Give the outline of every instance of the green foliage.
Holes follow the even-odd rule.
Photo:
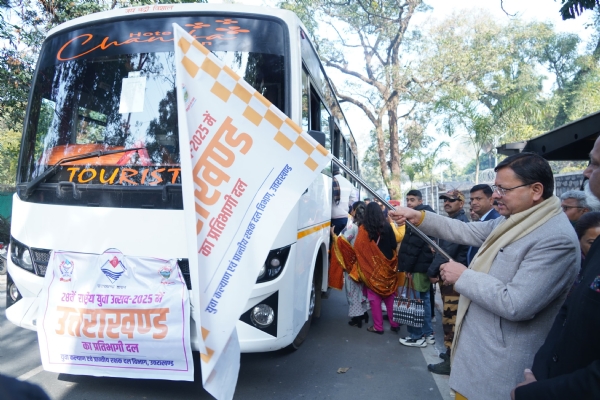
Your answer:
[[[560,10],[561,15],[564,20],[570,19],[580,15],[586,10],[592,10],[595,6],[600,4],[600,0],[562,0],[562,6]]]
[[[588,163],[587,161],[549,161],[550,165],[554,174],[563,174],[573,172],[581,172],[587,167]]]
[[[433,112],[441,118],[443,130],[450,135],[460,134],[466,138],[475,152],[474,169],[475,174],[480,170],[479,161],[482,154],[492,151],[498,144],[529,139],[599,109],[600,103],[598,60],[600,56],[600,40],[590,54],[580,55],[577,50],[580,40],[577,35],[556,32],[552,25],[538,22],[527,23],[514,19],[504,25],[482,12],[470,14],[466,13],[456,14],[434,26],[424,36],[424,57],[421,70],[426,79],[436,81]],[[552,93],[548,95],[543,89],[543,81],[549,77],[554,84]]]
[[[385,186],[379,166],[379,157],[376,144],[376,133],[373,129],[370,133],[370,143],[365,152],[361,164],[361,178],[373,188],[381,188]],[[389,143],[389,131],[384,131],[384,143]],[[387,148],[386,152],[390,150]]]
[[[8,128],[2,124],[0,124],[0,184],[5,185],[14,185],[15,181],[21,137],[21,132]]]
[[[494,167],[494,158],[492,154],[488,153],[489,154],[481,154],[479,159],[480,165],[481,170],[489,169]],[[474,174],[476,170],[476,160],[472,159],[462,170],[462,175],[467,175]]]

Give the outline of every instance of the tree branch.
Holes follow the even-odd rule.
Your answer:
[[[365,76],[355,71],[349,69],[336,63],[326,59],[325,61],[325,65],[335,68],[347,75],[353,76],[370,85],[378,89],[381,93],[385,93],[385,86],[375,80]]]
[[[361,109],[373,124],[375,127],[377,124],[377,119],[368,107],[363,103],[351,97],[340,93],[337,88],[332,81],[332,85],[335,95],[344,102],[348,102],[356,106]]]

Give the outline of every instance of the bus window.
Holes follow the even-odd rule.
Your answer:
[[[310,130],[321,131],[321,126],[320,128],[321,120],[321,110],[319,97],[313,89],[311,89],[310,110]]]
[[[346,164],[346,147],[347,147],[345,138],[344,137],[340,135],[340,141],[339,154],[338,159],[344,164]]]
[[[321,101],[320,106],[320,115],[321,119],[320,124],[321,129],[320,130],[326,134],[326,143],[325,145],[326,149],[331,151],[331,147],[330,128],[329,124],[330,120],[330,115],[327,109],[323,103]]]
[[[65,163],[46,183],[71,182],[81,184],[111,186],[150,186],[180,183],[178,129],[173,42],[159,40],[129,41],[130,32],[170,32],[174,21],[183,27],[201,23],[213,24],[217,16],[199,16],[198,15],[148,18],[123,22],[101,23],[61,32],[46,41],[40,55],[30,106],[20,164],[19,183],[30,181],[61,159],[75,154],[143,147],[139,152],[123,153]],[[256,18],[237,18],[246,30],[245,36],[233,40],[213,41],[211,51],[279,109],[286,111],[286,77],[285,41],[275,39],[283,36],[283,27],[279,23]],[[118,45],[102,47],[108,31]],[[119,168],[129,168],[130,178],[120,180]],[[46,201],[39,192],[30,201]],[[308,92],[308,76],[304,74],[306,88]],[[135,95],[135,102],[126,100]],[[80,41],[83,36],[88,38],[85,43]]]
[[[309,85],[308,76],[305,70],[302,68],[302,119],[301,126],[303,131],[309,131]]]
[[[352,168],[352,153],[349,145],[346,142],[346,165],[351,168]]]
[[[341,136],[337,124],[334,123],[332,131],[332,153],[335,157],[339,157],[340,139]]]
[[[80,106],[77,115],[77,121],[74,132],[75,136],[73,143],[80,144],[101,143],[104,138],[104,133],[108,120],[107,115]]]

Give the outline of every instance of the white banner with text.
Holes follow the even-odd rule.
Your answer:
[[[38,337],[43,367],[48,371],[80,375],[107,376],[150,379],[193,380],[193,362],[190,343],[189,310],[188,291],[176,260],[124,256],[119,250],[111,249],[100,255],[57,251],[51,253],[43,288],[40,294],[40,306],[38,312]]]

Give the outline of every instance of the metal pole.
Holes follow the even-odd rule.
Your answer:
[[[395,210],[395,208],[390,204],[381,196],[374,191],[364,180],[357,175],[344,164],[333,155],[332,161],[353,178],[364,188],[376,198],[382,202],[387,208],[391,210]],[[449,261],[453,259],[436,243],[432,240],[425,234],[421,231],[413,224],[406,220],[406,224],[422,239],[428,244],[432,247],[441,255]]]

